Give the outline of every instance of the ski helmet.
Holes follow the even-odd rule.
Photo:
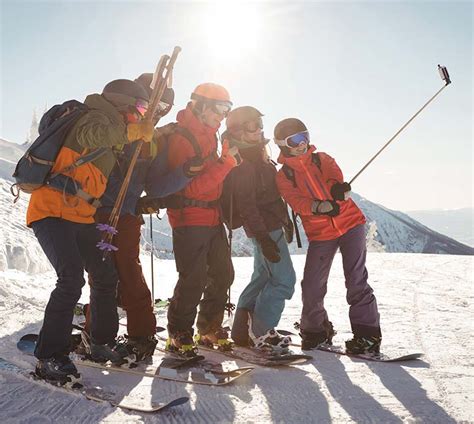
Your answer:
[[[232,132],[241,130],[245,130],[245,124],[250,122],[254,122],[261,121],[261,117],[264,116],[260,111],[255,108],[251,106],[243,106],[232,110],[228,115],[226,121],[226,126],[228,131],[232,133]]]
[[[126,112],[132,106],[141,116],[148,107],[149,96],[145,88],[140,84],[131,80],[119,79],[110,82],[105,86],[102,93],[103,97],[115,106],[120,112]]]
[[[152,92],[151,84],[153,77],[153,73],[143,73],[137,78],[133,81],[138,83],[144,87],[147,91],[150,97]],[[174,105],[174,100],[175,94],[173,89],[169,87],[166,87],[160,100],[160,102],[163,102],[169,105]]]
[[[296,118],[288,118],[279,122],[276,126],[274,130],[274,136],[275,140],[283,140],[287,137],[300,132],[307,131],[307,128],[304,123],[300,120]]]
[[[227,90],[222,86],[217,84],[211,83],[202,83],[195,88],[191,95],[191,99],[204,102],[219,102],[233,104],[230,100],[230,96]]]

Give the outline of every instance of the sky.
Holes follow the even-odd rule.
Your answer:
[[[335,158],[347,179],[351,179],[412,115],[444,84],[437,72],[437,64],[446,65],[453,81],[352,184],[353,190],[372,201],[396,210],[454,209],[472,206],[473,180],[472,120],[473,98],[473,2],[448,1],[372,2],[221,1],[215,2],[178,1],[42,1],[0,0],[0,72],[1,78],[0,137],[13,142],[24,143],[35,110],[40,116],[46,108],[72,98],[83,100],[88,94],[101,91],[106,82],[119,78],[133,79],[143,72],[152,72],[161,54],[170,54],[174,46],[181,45],[182,51],[176,63],[173,84],[176,94],[175,107],[163,123],[173,121],[177,111],[185,106],[194,87],[205,81],[217,82],[228,88],[235,106],[252,105],[264,113],[265,136],[272,138],[274,125],[288,116],[302,119],[310,130],[312,144]],[[270,142],[273,157],[277,158],[278,148]]]

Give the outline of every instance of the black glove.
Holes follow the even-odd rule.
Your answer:
[[[334,200],[341,201],[342,201],[346,200],[345,193],[351,191],[351,186],[348,182],[344,182],[342,183],[336,183],[332,186],[330,191],[332,196]]]
[[[267,260],[273,263],[278,263],[281,259],[279,254],[280,250],[277,244],[266,232],[257,236],[256,237],[257,242],[260,244],[263,254]]]
[[[184,163],[183,168],[183,170],[185,174],[188,178],[192,178],[198,175],[203,171],[204,167],[204,162],[202,158],[198,156],[195,156]]]
[[[326,215],[332,217],[333,217],[338,215],[340,211],[340,207],[336,201],[331,201],[327,200],[323,201],[319,200],[314,200],[312,206],[312,211],[314,215]]]
[[[165,208],[164,202],[164,198],[152,198],[145,196],[139,199],[137,203],[135,212],[137,215],[153,213]]]

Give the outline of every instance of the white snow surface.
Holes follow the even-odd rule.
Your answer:
[[[472,256],[370,253],[368,259],[369,279],[378,299],[383,333],[383,350],[387,353],[421,352],[425,354],[423,360],[403,363],[371,363],[319,351],[312,352],[313,360],[301,365],[277,369],[255,367],[254,371],[231,385],[219,387],[192,385],[113,373],[103,374],[97,370],[81,368],[84,382],[126,395],[134,392],[158,402],[181,396],[189,396],[192,400],[187,404],[154,414],[128,412],[105,404],[86,400],[82,395],[66,393],[49,385],[35,382],[0,368],[0,422],[5,423],[194,423],[415,423],[435,423],[474,422],[473,406],[472,335]],[[44,307],[57,278],[52,271],[34,275],[15,270],[0,271],[0,356],[24,367],[33,367],[35,358],[25,356],[15,349],[16,342],[24,334],[40,330]],[[341,259],[338,253],[334,262],[325,303],[331,319],[339,333],[335,340],[341,342],[350,336]],[[171,296],[177,278],[174,261],[155,259],[155,297],[166,298]],[[232,301],[236,299],[249,280],[253,266],[252,258],[234,258],[236,279],[232,289]],[[298,283],[296,293],[287,304],[279,327],[291,330],[301,311],[301,291]],[[294,255],[293,259],[299,281],[302,277],[305,255]],[[144,253],[142,260],[146,278],[150,281],[150,256]],[[158,315],[159,324],[166,324],[165,311]],[[89,290],[85,287],[82,300],[87,301]],[[38,256],[37,262],[47,260]]]

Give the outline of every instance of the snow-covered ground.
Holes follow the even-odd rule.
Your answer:
[[[214,387],[181,384],[162,380],[110,374],[102,375],[94,370],[82,369],[84,380],[126,394],[135,389],[160,402],[183,394],[192,398],[190,403],[156,414],[130,413],[107,405],[86,400],[80,395],[66,393],[46,385],[37,384],[4,370],[0,370],[0,422],[5,423],[55,423],[140,422],[181,423],[311,423],[379,423],[422,422],[431,423],[474,422],[473,404],[472,337],[473,258],[469,256],[371,253],[368,259],[370,281],[378,298],[383,330],[383,350],[389,353],[422,352],[426,355],[422,361],[386,364],[364,362],[323,352],[313,352],[314,359],[306,364],[280,369],[256,368],[251,374],[228,386]],[[36,331],[40,328],[44,305],[56,280],[52,272],[34,275],[11,270],[0,271],[0,357],[7,358],[22,366],[31,366],[33,362],[16,351],[15,343],[22,334]],[[333,266],[326,303],[331,319],[339,333],[336,337],[339,342],[350,335],[341,261],[338,255]],[[155,260],[155,297],[167,298],[171,295],[176,276],[173,260]],[[234,302],[247,282],[252,270],[252,258],[235,258],[236,278],[232,292]],[[298,286],[294,297],[287,305],[279,327],[292,330],[292,323],[298,319],[301,309],[300,290]],[[299,280],[303,274],[304,255],[293,256]],[[144,255],[142,259],[149,279],[149,256]],[[164,315],[159,315],[159,322],[165,324]],[[87,299],[87,288],[82,298]]]

